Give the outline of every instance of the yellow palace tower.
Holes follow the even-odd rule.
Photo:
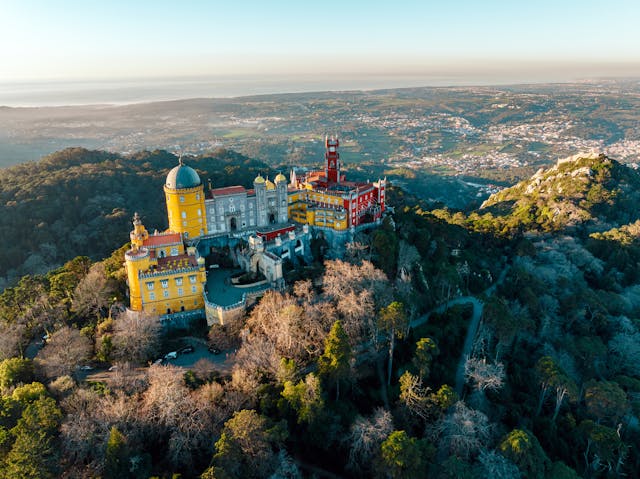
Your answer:
[[[169,231],[183,234],[185,238],[195,238],[207,234],[207,229],[203,186],[199,176],[194,169],[184,164],[180,158],[180,164],[171,170],[167,176],[164,188],[168,214]]]

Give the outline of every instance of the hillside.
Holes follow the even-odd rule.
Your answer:
[[[162,187],[167,171],[178,163],[176,156],[161,150],[140,152],[127,156],[78,148],[69,148],[32,162],[3,170],[0,182],[0,287],[11,283],[24,274],[43,273],[81,254],[99,260],[127,241],[131,218],[135,210],[139,212],[150,227],[161,229],[166,227],[166,212]],[[266,165],[229,150],[219,149],[212,153],[188,158],[187,162],[197,169],[204,181],[211,179],[215,187],[237,184],[249,185],[258,173],[271,173]]]
[[[438,209],[433,213],[450,222],[468,226],[477,231],[510,236],[527,231],[547,232],[574,231],[579,227],[589,232],[601,231],[631,223],[640,218],[637,205],[640,200],[640,174],[635,170],[601,154],[597,155],[577,155],[559,160],[552,168],[539,170],[531,178],[492,195],[476,210],[467,215]]]

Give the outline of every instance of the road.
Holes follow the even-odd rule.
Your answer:
[[[213,370],[223,375],[230,374],[235,358],[235,350],[222,351],[218,354],[214,354],[208,351],[206,341],[200,338],[191,337],[187,337],[183,339],[184,344],[193,346],[194,350],[192,353],[182,354],[175,359],[166,360],[163,364],[177,366],[185,369],[192,369],[197,362],[204,359],[210,363]],[[78,379],[85,379],[89,381],[99,382],[108,381],[115,372],[105,368],[91,371],[77,371]],[[146,371],[147,367],[140,367],[132,370],[142,375]]]
[[[468,328],[463,348],[456,371],[455,382],[455,390],[459,397],[461,397],[464,384],[464,369],[466,360],[470,353],[477,333],[484,306],[483,302],[474,296],[461,296],[448,301],[434,308],[410,323],[410,328],[415,328],[426,323],[431,315],[435,313],[442,313],[452,306],[464,304],[471,304],[473,308],[473,313]],[[497,281],[491,286],[485,290],[482,294],[486,296],[491,296],[495,291],[498,285],[503,282],[509,269],[509,264],[501,272]]]

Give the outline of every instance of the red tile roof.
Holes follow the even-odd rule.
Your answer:
[[[180,233],[172,233],[168,234],[150,235],[143,243],[144,246],[151,247],[155,247],[165,245],[177,244],[182,242],[182,238]]]
[[[229,186],[231,187],[227,187],[219,188],[211,190],[213,196],[219,196],[236,194],[245,193],[246,191],[245,187],[239,186]]]

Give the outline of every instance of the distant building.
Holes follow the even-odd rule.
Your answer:
[[[325,138],[326,151],[324,169],[297,175],[293,170],[290,182],[280,173],[272,181],[259,175],[253,182],[253,189],[236,186],[217,188],[209,187],[206,193],[198,173],[182,161],[167,174],[164,188],[169,227],[165,233],[149,234],[136,213],[133,222],[134,228],[130,235],[132,247],[125,255],[131,310],[161,315],[165,320],[206,315],[209,323],[223,322],[228,307],[210,303],[206,295],[207,276],[204,257],[221,245],[228,246],[246,240],[248,245],[235,253],[235,261],[249,271],[262,273],[269,288],[283,287],[282,260],[303,256],[311,234],[334,234],[334,244],[344,244],[357,227],[379,223],[385,210],[386,179],[373,183],[347,181],[341,170],[338,138]],[[245,307],[245,303],[233,305],[234,316]]]

